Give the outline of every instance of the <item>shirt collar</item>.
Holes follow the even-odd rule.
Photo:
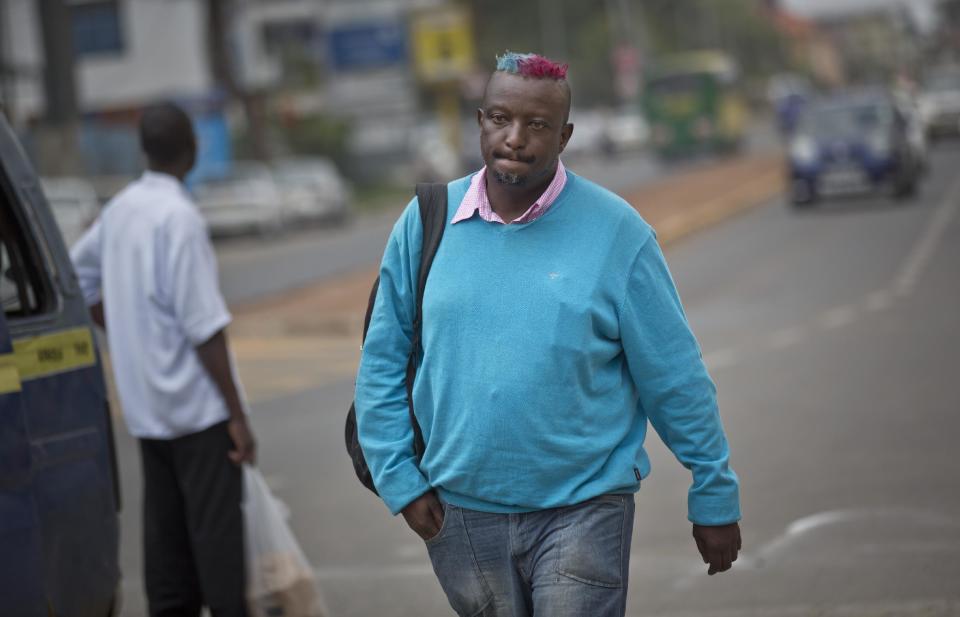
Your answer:
[[[190,195],[185,185],[177,178],[170,174],[149,170],[145,170],[141,177],[142,182],[153,185],[164,190],[180,193],[190,199]]]
[[[477,212],[484,221],[504,224],[503,220],[493,211],[487,195],[485,177],[486,167],[484,167],[471,178],[470,186],[451,222],[453,224],[469,219]],[[514,220],[511,224],[529,223],[544,215],[555,201],[566,184],[567,174],[563,163],[558,159],[557,169],[551,182],[543,193],[530,207],[524,214]]]
[[[143,181],[164,186],[168,188],[174,188],[178,190],[182,190],[184,186],[182,182],[177,178],[169,174],[150,170],[146,170],[141,177]]]

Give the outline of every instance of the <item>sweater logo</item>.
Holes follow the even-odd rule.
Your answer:
[[[559,278],[560,274],[556,272],[550,272],[547,277],[551,280],[555,280]]]

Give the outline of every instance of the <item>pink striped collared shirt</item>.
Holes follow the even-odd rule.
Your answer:
[[[452,225],[472,217],[475,212],[479,212],[480,217],[487,222],[504,224],[502,218],[493,211],[487,195],[485,179],[486,166],[472,177],[470,186],[451,222]],[[563,163],[558,160],[557,170],[551,182],[545,191],[523,215],[514,220],[511,224],[529,223],[543,215],[555,201],[565,186],[567,179],[567,175]]]

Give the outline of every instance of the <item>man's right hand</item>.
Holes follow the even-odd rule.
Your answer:
[[[230,419],[227,426],[228,433],[234,445],[234,449],[229,451],[228,455],[232,462],[237,465],[244,463],[255,464],[256,456],[256,441],[244,415],[239,417]]]
[[[728,525],[710,526],[705,526],[693,524],[693,535],[704,563],[709,564],[708,575],[729,570],[737,559],[739,551],[742,549],[741,534],[739,526],[736,522]]]
[[[444,509],[434,491],[429,491],[406,506],[401,512],[410,528],[415,532],[425,541],[432,539],[440,533],[444,518]]]

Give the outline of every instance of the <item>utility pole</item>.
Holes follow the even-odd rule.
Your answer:
[[[44,63],[43,79],[45,100],[45,109],[43,126],[38,135],[38,162],[42,172],[52,174],[76,174],[80,167],[77,153],[78,105],[76,91],[74,57],[70,10],[63,0],[39,0],[36,4],[41,28]]]

